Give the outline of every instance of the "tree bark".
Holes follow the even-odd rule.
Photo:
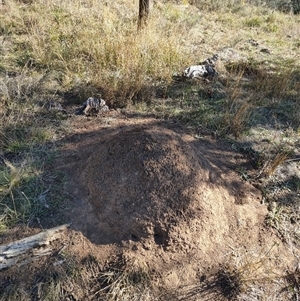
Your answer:
[[[148,17],[149,15],[149,0],[139,0],[139,11],[138,24],[138,28],[139,30],[146,26]]]
[[[292,2],[293,10],[294,14],[300,14],[300,0],[292,0]]]

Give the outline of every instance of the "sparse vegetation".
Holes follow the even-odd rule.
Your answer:
[[[5,283],[1,284],[0,300],[60,300],[69,298],[77,300],[81,299],[114,301],[117,300],[143,300],[147,301],[155,300],[151,290],[151,280],[148,267],[141,264],[120,260],[116,262],[112,262],[104,269],[94,256],[88,256],[84,258],[79,262],[74,256],[65,251],[58,250],[57,255],[41,265],[44,270],[37,272],[34,278],[24,280],[22,287],[16,285],[13,278],[8,278]]]
[[[260,295],[258,287],[263,284],[269,283],[273,290],[274,291],[269,293],[283,300],[294,300],[293,298],[298,295],[299,290],[297,282],[298,280],[298,268],[284,275],[279,275],[275,268],[270,266],[270,260],[273,255],[271,252],[274,246],[268,250],[259,252],[252,250],[246,253],[241,253],[241,250],[233,250],[231,254],[228,254],[227,262],[221,266],[212,278],[207,280],[204,286],[214,292],[217,300],[237,300],[250,297],[258,296]],[[286,284],[285,289],[278,289],[278,283]],[[288,294],[284,294],[288,291]]]
[[[178,120],[188,126],[197,137],[207,135],[232,141],[234,146],[248,142],[247,155],[255,154],[255,174],[249,175],[243,170],[244,179],[260,186],[269,209],[266,224],[277,232],[283,241],[299,249],[300,243],[299,151],[300,145],[300,86],[299,41],[300,16],[290,12],[300,10],[297,2],[266,1],[268,5],[257,5],[251,1],[169,1],[155,2],[151,8],[147,24],[142,31],[137,32],[138,10],[136,1],[74,1],[45,0],[29,1],[5,0],[0,3],[1,24],[0,30],[0,235],[17,224],[35,225],[44,219],[46,224],[56,224],[55,214],[59,215],[61,195],[58,191],[62,184],[53,171],[45,171],[44,166],[55,154],[55,150],[61,139],[71,133],[69,115],[55,109],[55,105],[64,107],[69,114],[73,113],[74,107],[90,96],[102,96],[111,108],[138,112],[141,116],[151,114],[158,118]],[[140,300],[141,295],[146,300],[155,300],[151,293],[151,274],[144,268],[123,266],[105,271],[92,260],[88,260],[81,270],[76,268],[81,265],[72,256],[63,262],[74,264],[59,265],[55,271],[47,274],[31,292],[25,294],[13,280],[7,285],[1,284],[0,300],[31,300],[33,294],[37,300],[60,300],[68,295],[66,287],[70,277],[97,286],[97,290],[91,290],[90,300]],[[220,270],[215,281],[220,284],[222,296],[232,300],[246,291],[246,286],[259,278],[248,275],[264,266],[264,260],[237,267],[225,266]],[[211,80],[197,80],[176,81],[174,75],[180,74],[185,67],[199,62],[215,53],[223,53],[217,67],[220,76]],[[299,269],[286,275],[286,289],[294,300],[299,300]],[[233,55],[227,56],[226,49],[233,49]],[[49,200],[48,195],[55,196],[55,201]]]
[[[102,287],[94,295],[103,300],[107,300],[116,301],[121,299],[124,300],[154,300],[151,291],[151,277],[149,273],[149,268],[145,265],[146,266],[139,265],[132,263],[126,264],[121,262],[121,265],[118,267],[111,267],[106,271],[101,272],[99,278],[100,283]]]

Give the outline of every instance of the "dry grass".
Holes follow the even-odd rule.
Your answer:
[[[300,294],[300,268],[299,263],[293,270],[288,272],[286,276],[285,275],[286,285],[285,290],[288,291],[291,298],[289,299],[294,300],[299,300]]]
[[[281,254],[276,250],[277,246],[273,245],[274,246],[248,250],[232,248],[228,253],[224,255],[224,262],[216,268],[208,277],[204,276],[200,277],[198,285],[184,288],[179,292],[180,298],[177,300],[210,300],[225,301],[232,300],[236,301],[241,300],[245,301],[258,300],[288,300],[286,301],[298,300],[299,296],[299,260],[296,261],[293,267],[284,272],[279,272],[278,265],[280,264]]]
[[[59,250],[53,254],[41,265],[42,271],[36,271],[35,276],[31,279],[25,279],[20,283],[13,277],[9,277],[1,283],[0,300],[25,300],[51,300],[55,301],[62,300],[104,300],[108,301],[125,300],[137,300],[149,301],[157,300],[153,294],[151,284],[151,277],[147,266],[131,262],[126,263],[122,260],[116,262],[112,262],[103,267],[92,255],[80,260],[65,250]],[[25,276],[21,271],[16,271],[20,278]]]
[[[255,299],[268,300],[273,300],[273,298],[283,300],[293,300],[299,296],[298,277],[298,268],[283,274],[278,272],[272,262],[278,261],[278,254],[274,255],[275,245],[267,250],[250,250],[246,251],[235,249],[231,252],[227,254],[226,262],[220,266],[218,270],[213,277],[205,282],[203,291],[208,292],[208,296],[212,295],[215,300],[251,300]],[[261,286],[267,286],[270,291],[266,292],[261,290]],[[198,291],[201,293],[202,289]],[[285,285],[286,287],[282,289]]]
[[[223,296],[230,300],[235,299],[242,294],[246,293],[251,287],[255,282],[273,281],[271,280],[278,277],[270,268],[268,261],[270,259],[272,248],[270,250],[263,252],[250,252],[247,254],[243,254],[238,250],[234,250],[227,259],[227,263],[224,264],[216,274],[216,286],[220,289]]]
[[[161,79],[170,80],[172,73],[184,65],[184,56],[177,37],[170,34],[171,26],[175,25],[174,18],[185,18],[179,12],[166,10],[154,12],[148,23],[148,27],[138,34],[136,26],[135,6],[133,1],[126,3],[126,15],[120,2],[110,6],[105,6],[102,2],[90,1],[74,3],[71,1],[61,4],[54,1],[39,1],[25,7],[17,4],[13,1],[7,1],[5,8],[7,12],[2,29],[7,40],[11,40],[11,32],[15,33],[14,42],[17,48],[14,53],[15,57],[8,60],[20,70],[24,68],[59,72],[61,76],[61,87],[65,90],[71,90],[77,87],[84,98],[92,91],[101,91],[111,105],[124,105],[146,86],[151,86],[154,80]],[[182,32],[179,24],[171,30]],[[10,66],[5,64],[2,68],[7,70]],[[18,32],[14,31],[15,26],[19,27]]]
[[[122,1],[70,0],[66,1],[48,0],[4,0],[0,5],[1,22],[0,29],[0,231],[19,222],[27,224],[34,220],[46,217],[49,211],[53,213],[56,205],[48,202],[48,195],[59,196],[55,187],[49,187],[47,178],[55,175],[44,175],[43,162],[50,160],[57,142],[73,130],[68,127],[68,116],[46,109],[49,102],[57,102],[64,105],[67,109],[91,96],[102,96],[111,107],[117,108],[132,105],[131,109],[143,114],[151,113],[160,118],[181,120],[200,136],[208,134],[217,137],[228,137],[236,141],[250,140],[256,153],[263,159],[258,166],[260,175],[264,174],[267,179],[263,185],[267,202],[277,205],[269,211],[268,225],[274,228],[284,240],[295,245],[299,245],[299,202],[299,182],[292,179],[280,182],[275,179],[277,169],[298,154],[299,142],[300,113],[299,17],[274,10],[279,2],[269,1],[270,6],[252,5],[253,1],[161,1],[153,4],[148,25],[141,32],[137,32],[137,4],[135,0]],[[140,295],[146,300],[155,300],[151,294],[150,275],[144,268],[122,267],[103,271],[96,262],[89,260],[79,274],[68,266],[62,266],[60,282],[54,276],[57,271],[41,282],[40,297],[45,300],[59,300],[67,295],[67,281],[72,281],[69,276],[80,279],[88,287],[101,283],[93,292],[95,301],[100,295],[103,300],[140,300]],[[261,258],[223,266],[215,280],[220,284],[224,295],[232,299],[245,292],[252,280],[265,279],[262,272],[265,262]],[[175,82],[172,76],[181,72],[185,67],[199,62],[211,55],[229,47],[237,52],[237,60],[224,59],[218,65],[220,76],[212,80]],[[1,299],[18,300],[29,300],[19,287],[8,286],[11,290]],[[299,272],[289,274],[294,280],[287,287],[299,295]],[[254,148],[271,135],[283,137],[279,143],[271,137],[267,148]],[[257,44],[248,43],[252,38]],[[280,190],[282,194],[274,193]]]
[[[99,298],[103,300],[112,301],[125,300],[156,300],[152,293],[151,276],[149,272],[149,268],[145,265],[138,265],[135,263],[129,263],[125,264],[123,263],[118,267],[112,267],[101,273],[99,279],[101,285],[101,289],[95,292],[94,296]]]
[[[266,167],[267,167],[265,173],[266,171],[267,176],[271,176],[275,171],[277,167],[286,161],[289,155],[289,153],[285,151],[283,151],[276,154],[276,155],[272,161],[268,161]]]

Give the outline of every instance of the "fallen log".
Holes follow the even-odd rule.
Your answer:
[[[13,242],[9,244],[0,246],[0,270],[6,269],[15,265],[21,266],[36,259],[46,255],[51,255],[52,251],[50,244],[52,242],[63,237],[67,229],[71,225],[66,224],[64,225],[49,229],[29,237]]]

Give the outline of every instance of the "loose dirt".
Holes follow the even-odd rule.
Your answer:
[[[292,267],[296,251],[282,243],[265,224],[267,212],[261,192],[242,178],[243,170],[251,174],[252,165],[230,143],[205,137],[196,137],[187,129],[174,122],[136,116],[132,119],[113,111],[103,116],[88,118],[82,116],[71,118],[69,122],[73,133],[61,143],[58,158],[47,168],[63,172],[66,180],[61,192],[66,198],[64,211],[57,219],[57,224],[71,223],[71,228],[65,240],[56,243],[55,252],[49,257],[44,257],[24,269],[14,268],[5,272],[0,278],[2,287],[7,289],[16,282],[20,283],[38,297],[41,291],[54,276],[69,280],[61,285],[62,294],[69,300],[103,300],[100,278],[112,267],[114,272],[119,271],[116,266],[138,267],[138,274],[128,274],[132,282],[140,279],[140,271],[146,270],[151,282],[151,293],[132,296],[121,300],[223,300],[233,283],[228,283],[227,271],[238,271],[246,284],[248,279],[276,279]],[[274,291],[272,284],[263,288],[258,284],[258,294],[239,300],[253,300]],[[68,272],[78,265],[82,267],[81,278],[67,278]],[[40,232],[38,228],[28,229],[26,233]],[[110,284],[107,279],[102,284]],[[46,221],[40,220],[45,225]]]
[[[73,229],[80,232],[96,247],[98,260],[108,261],[111,256],[120,254],[129,261],[145,265],[158,276],[155,286],[166,291],[178,291],[183,287],[199,282],[226,261],[226,256],[233,253],[266,252],[271,249],[276,253],[282,252],[286,254],[281,259],[282,267],[289,256],[284,247],[265,225],[267,210],[260,191],[247,182],[243,180],[239,171],[246,170],[251,173],[251,166],[244,157],[233,149],[229,143],[221,142],[207,138],[195,138],[176,123],[159,121],[154,119],[124,119],[100,125],[91,120],[85,120],[85,125],[64,147],[60,167],[68,176],[68,184],[66,188],[73,198],[69,216]]]

